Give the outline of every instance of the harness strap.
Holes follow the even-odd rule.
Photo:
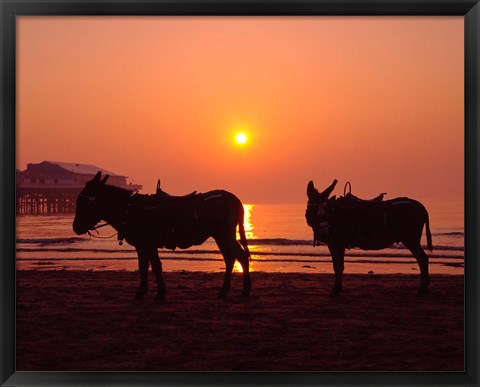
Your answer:
[[[133,206],[131,205],[133,204],[129,201],[126,208],[124,212],[125,216],[123,221],[122,222],[122,223],[118,232],[117,239],[120,246],[123,245],[123,241],[125,238],[126,228],[127,224],[128,212],[129,207]]]

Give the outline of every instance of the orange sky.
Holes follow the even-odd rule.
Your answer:
[[[157,177],[166,191],[175,194],[221,188],[234,192],[245,202],[306,202],[306,183],[312,178],[320,188],[327,187],[335,177],[340,181],[335,194],[343,194],[343,183],[350,180],[355,194],[367,197],[386,191],[389,198],[405,195],[422,200],[462,200],[464,183],[463,17],[78,17],[35,17],[17,17],[17,167],[24,170],[27,163],[48,160],[94,164],[129,177],[144,187],[144,192],[154,192]],[[239,128],[249,134],[249,141],[241,147],[235,144],[234,137]]]

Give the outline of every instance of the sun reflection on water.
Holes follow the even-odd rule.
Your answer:
[[[241,265],[238,261],[235,261],[233,269],[233,272],[236,272],[243,273],[243,269]]]
[[[254,233],[254,226],[252,222],[252,216],[254,205],[252,204],[243,204],[244,212],[244,225],[246,237],[248,242],[248,246],[251,253],[257,250],[257,246],[253,245],[251,242],[258,238]],[[236,272],[242,273],[243,269],[241,265],[238,261],[235,261],[233,271]],[[254,271],[254,262],[250,259],[250,265],[249,271]],[[237,230],[237,239],[241,239],[240,238],[239,234]]]
[[[249,204],[245,204],[243,205],[244,209],[244,224],[247,240],[256,239],[256,237],[253,232],[254,226],[252,222],[252,214],[254,206],[255,205]]]

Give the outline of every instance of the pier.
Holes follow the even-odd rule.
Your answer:
[[[71,163],[46,161],[36,164],[28,164],[25,171],[16,171],[16,215],[23,215],[25,214],[32,215],[67,213],[74,213],[75,209],[77,196],[84,187],[86,182],[92,179],[98,171],[110,175],[109,184],[134,191],[138,191],[143,187],[137,184],[127,183],[127,177],[106,170],[95,165]]]

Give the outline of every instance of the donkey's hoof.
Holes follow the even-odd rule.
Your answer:
[[[336,288],[332,289],[332,290],[330,294],[331,297],[336,297],[340,296],[342,290],[343,289]]]
[[[143,297],[146,293],[147,295],[147,290],[143,289],[140,289],[140,290],[136,292],[134,297],[132,298],[135,300],[143,300]]]
[[[242,290],[241,296],[242,295],[244,297],[249,297],[250,295],[250,290]]]
[[[165,294],[157,293],[154,299],[155,302],[164,302],[165,300]]]
[[[427,295],[429,292],[429,288],[427,287],[421,287],[417,290],[417,294],[420,296]]]

